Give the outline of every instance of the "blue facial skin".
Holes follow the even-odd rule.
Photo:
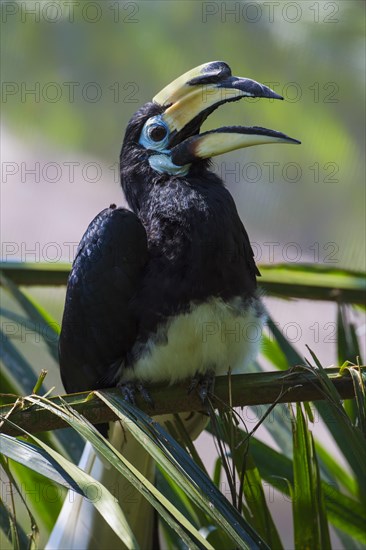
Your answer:
[[[190,169],[190,164],[182,166],[175,165],[171,159],[171,153],[167,146],[169,142],[170,135],[170,131],[167,125],[162,119],[161,115],[157,115],[148,119],[143,127],[139,141],[142,146],[148,150],[156,152],[156,154],[151,154],[149,157],[149,165],[156,171],[162,173],[167,173],[171,175],[186,175]]]

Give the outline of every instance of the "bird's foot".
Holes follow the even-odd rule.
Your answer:
[[[139,393],[144,401],[152,408],[154,407],[154,403],[149,393],[143,384],[140,382],[129,381],[131,382],[119,383],[117,386],[121,392],[125,400],[132,405],[136,405],[136,394]]]
[[[202,404],[206,404],[207,398],[209,394],[213,394],[215,382],[215,372],[213,369],[209,369],[203,374],[196,373],[192,379],[188,391],[189,394],[196,389],[201,400]]]

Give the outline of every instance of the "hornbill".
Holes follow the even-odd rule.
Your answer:
[[[245,337],[247,327],[253,324],[262,326],[264,314],[256,289],[257,270],[248,236],[239,216],[233,199],[223,182],[210,168],[210,158],[232,150],[264,143],[300,143],[282,133],[260,127],[230,126],[200,133],[201,126],[210,114],[222,104],[245,98],[284,99],[271,89],[250,79],[235,77],[226,63],[217,60],[195,68],[176,79],[136,112],[128,124],[120,156],[121,183],[129,209],[112,205],[98,214],[89,226],[80,243],[69,278],[59,348],[62,379],[67,393],[119,385],[131,399],[136,384],[158,381],[174,382],[183,379],[194,379],[204,400],[207,389],[207,381],[213,375],[242,372],[255,355],[259,342]]]

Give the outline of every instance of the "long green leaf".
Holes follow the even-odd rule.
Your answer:
[[[149,481],[110,444],[108,440],[103,437],[98,430],[83,417],[65,403],[63,406],[57,406],[48,400],[29,396],[26,399],[47,409],[60,416],[81,435],[90,442],[99,454],[101,455],[129,481],[156,509],[173,529],[175,529],[188,546],[193,549],[204,548],[212,550],[211,545],[207,543],[204,539],[194,527]]]
[[[58,338],[60,330],[59,324],[51,317],[47,311],[30,296],[18,288],[16,284],[4,275],[4,273],[0,272],[0,280],[1,284],[13,297],[27,314],[32,321],[37,325],[37,332],[44,340],[51,354],[56,361],[58,361]],[[46,327],[46,330],[39,330],[41,329]]]
[[[200,519],[196,513],[196,507],[192,504],[183,487],[174,482],[167,474],[163,468],[157,465],[157,472],[156,476],[157,482],[157,487],[180,511],[198,530],[200,526]]]
[[[242,512],[247,520],[271,548],[282,548],[282,544],[271,515],[265,497],[260,476],[252,456],[248,450],[249,437],[243,440],[242,431],[239,427],[239,420],[234,411],[222,411],[213,418],[214,413],[212,410],[210,427],[216,441],[219,452],[219,458],[222,463],[231,459],[232,467],[227,469],[227,480],[230,484],[231,492],[236,492],[234,501],[238,510]],[[228,446],[229,453],[220,443],[219,438]],[[245,496],[245,506],[242,500]],[[233,474],[237,472],[237,477]]]
[[[358,356],[360,356],[360,349],[357,340],[354,339],[352,333],[353,325],[347,319],[345,304],[338,304],[337,313],[337,344],[338,362],[341,366],[345,361],[356,362]]]
[[[52,459],[49,453],[42,448],[25,441],[20,440],[14,437],[3,434],[0,434],[0,446],[2,454],[24,466],[26,466],[56,483],[81,494],[83,493],[79,486],[74,482],[72,477],[68,475],[67,471],[59,466],[58,462]]]
[[[139,441],[143,443],[145,448],[153,457],[172,477],[175,481],[186,488],[187,492],[196,504],[200,506],[224,529],[240,548],[266,548],[267,546],[255,532],[219,492],[216,487],[198,466],[193,462],[185,451],[162,429],[160,425],[154,422],[141,411],[128,404],[122,397],[108,397],[102,392],[95,392],[107,404],[124,423],[126,427]],[[150,439],[148,445],[146,438]],[[145,429],[140,428],[141,424]]]
[[[0,358],[6,368],[1,369],[0,374],[1,392],[19,395],[32,393],[33,389],[37,382],[37,377],[32,367],[25,357],[20,353],[16,347],[6,335],[0,330]],[[42,437],[43,441],[49,444],[53,447],[61,445],[75,462],[79,459],[84,445],[82,440],[77,433],[68,429],[69,430],[59,430],[50,435],[45,433]],[[45,392],[44,384],[39,391]],[[3,402],[5,397],[0,397]]]
[[[269,415],[264,421],[264,426],[269,433],[279,446],[284,454],[289,457],[292,457],[292,439],[287,407],[284,403],[279,403],[271,410]],[[269,410],[272,406],[266,405],[260,405],[262,406],[250,407],[258,423],[263,416],[268,414]]]
[[[262,355],[274,365],[276,369],[280,370],[284,370],[288,369],[289,365],[288,361],[279,344],[276,338],[273,333],[269,336],[265,335],[267,334],[262,334],[260,351]],[[273,322],[268,315],[268,326],[271,326],[271,320]],[[281,336],[283,335],[278,331]]]
[[[19,389],[20,389],[16,383],[9,374],[8,370],[3,367],[0,371],[0,385],[1,391],[0,400],[1,404],[9,404],[14,403],[15,398],[19,397]]]
[[[267,322],[268,326],[280,349],[284,355],[286,359],[287,363],[287,368],[293,366],[300,365],[304,364],[304,359],[290,343],[284,336],[271,317],[267,311]]]
[[[315,447],[317,455],[319,460],[324,466],[325,471],[330,474],[330,479],[332,479],[332,483],[336,482],[338,486],[342,486],[353,496],[357,498],[357,484],[354,478],[342,467],[337,459],[324,448],[320,442],[315,441]]]
[[[5,455],[0,454],[0,463],[7,480],[6,485],[6,489],[3,493],[2,498],[10,497],[9,505],[0,499],[1,507],[1,523],[5,521],[8,525],[8,533],[14,549],[26,548],[30,550],[36,547],[36,543],[39,533],[39,529],[26,498],[22,490],[17,483],[13,475],[13,467],[11,470],[8,460],[6,460]],[[24,506],[30,523],[30,532],[28,536],[24,533],[16,518],[20,515],[15,506],[15,495],[17,495]]]
[[[304,363],[304,359],[299,355],[297,351],[284,336],[268,312],[267,313],[267,323],[270,333],[269,337],[264,336],[263,347],[263,352],[266,358],[279,370],[285,370],[290,366],[300,365]],[[277,404],[271,414],[270,419],[263,424],[282,450],[288,457],[292,457],[292,434],[289,419],[288,408],[283,404]],[[258,362],[258,368],[262,369]]]
[[[293,417],[293,434],[294,454],[293,463],[294,477],[293,496],[292,500],[294,520],[294,524],[295,546],[296,550],[305,550],[311,548],[315,550],[325,550],[330,549],[330,543],[327,523],[324,521],[325,513],[321,512],[324,501],[319,477],[316,457],[314,450],[312,435],[308,429],[302,409],[301,403],[296,405],[296,421]]]
[[[12,384],[18,387],[17,394],[26,393],[31,393],[37,381],[37,377],[31,365],[17,349],[7,336],[0,330],[0,338],[1,342],[0,351],[0,358],[3,362],[11,376],[12,380]],[[46,391],[43,387],[41,391]]]
[[[266,501],[261,478],[258,470],[255,465],[252,455],[248,452],[246,459],[246,465],[244,483],[244,493],[247,505],[251,512],[254,526],[258,532],[268,544],[270,548],[275,548],[279,550],[283,548],[279,535],[273,520]]]
[[[87,496],[89,487],[95,487],[98,491],[98,497],[92,500],[93,504],[117,535],[131,550],[138,548],[137,542],[122,511],[116,502],[115,497],[100,483],[33,435],[27,434],[37,443],[42,450],[39,454],[39,463],[36,458],[37,453],[34,446],[31,446],[27,443],[8,436],[2,436],[7,439],[2,441],[7,443],[5,450],[11,454],[12,459],[28,465],[26,466],[38,472],[38,464],[42,466],[43,474],[48,477],[57,482]],[[18,450],[14,452],[17,446]]]
[[[328,521],[326,509],[326,505],[324,493],[323,488],[321,481],[321,477],[319,465],[317,458],[313,436],[310,431],[310,437],[312,449],[312,454],[314,458],[314,472],[315,488],[316,494],[314,495],[314,499],[317,504],[320,544],[320,549],[331,549],[331,545]]]
[[[364,466],[366,462],[366,442],[361,431],[352,425],[351,421],[343,408],[341,400],[338,393],[328,379],[321,364],[314,353],[309,349],[311,355],[318,369],[313,370],[317,375],[322,384],[327,400],[318,402],[317,406],[324,420],[328,420],[327,424],[333,436],[355,474],[361,488],[366,486],[366,474]],[[346,440],[348,445],[343,445]]]
[[[364,540],[365,531],[364,526],[365,508],[360,502],[341,493],[334,484],[329,483],[322,481],[322,485],[325,498],[327,512],[329,521],[336,527],[360,541]],[[285,495],[290,497],[289,485],[294,483],[293,474],[293,464],[291,459],[254,437],[250,437],[250,451],[253,456],[256,465],[263,480]],[[243,438],[246,434],[243,431]]]
[[[215,462],[214,470],[212,478],[214,484],[219,488],[220,488],[220,484],[222,469],[222,461],[221,457],[218,457]]]
[[[350,270],[342,270],[328,267],[318,264],[283,264],[271,265],[260,264],[261,276],[260,284],[268,294],[285,298],[300,298],[318,300],[343,301],[349,303],[356,303],[365,308],[366,281],[364,273]],[[0,262],[0,268],[14,283],[22,285],[66,285],[71,264],[50,264],[11,262]]]
[[[0,499],[0,538],[1,546],[8,546],[4,540],[4,536],[9,542],[13,548],[16,548],[16,541],[12,540],[14,531],[16,534],[15,536],[19,542],[19,548],[27,548],[29,544],[29,539],[27,535],[22,526],[11,514],[11,510],[7,508],[2,499]],[[15,523],[15,526],[13,527],[12,523]]]
[[[14,322],[21,329],[25,329],[27,333],[34,332],[37,336],[37,341],[41,341],[41,337],[47,345],[50,354],[57,363],[58,361],[58,335],[46,323],[25,317],[5,308],[0,308],[0,316],[1,316]]]
[[[366,400],[365,381],[359,368],[357,367],[346,367],[346,369],[350,374],[352,378],[354,386],[355,393],[356,411],[356,427],[360,429],[366,441]]]
[[[260,268],[262,278],[259,283],[265,288],[266,292],[275,296],[316,300],[342,301],[346,303],[356,303],[365,309],[366,285],[365,273],[361,272],[331,268],[320,264],[278,264],[276,265],[261,265]]]
[[[346,305],[341,303],[337,308],[337,344],[338,364],[341,365],[345,364],[350,361],[355,363],[360,356],[360,351],[358,342],[354,327],[347,319]],[[344,401],[344,407],[353,424],[355,424],[357,413],[357,404],[354,399],[350,399]]]
[[[36,516],[37,522],[47,533],[50,533],[55,523],[62,506],[66,491],[59,487],[50,479],[45,478],[36,468],[30,469],[27,464],[22,465],[21,460],[17,460],[17,453],[11,463],[11,470],[18,486],[22,488],[26,502],[30,509],[34,511],[34,516]]]
[[[311,371],[316,374],[322,382],[324,390],[324,395],[328,400],[314,402],[314,406],[317,410],[331,433],[339,448],[351,466],[355,473],[361,487],[366,485],[366,478],[364,469],[362,464],[366,463],[366,448],[365,443],[351,423],[343,408],[341,400],[336,390],[329,382],[322,366],[313,352],[309,350],[317,367]],[[271,319],[269,319],[269,326],[275,337],[281,349],[289,362],[294,362],[298,364],[305,364],[295,349],[281,334]],[[349,445],[343,445],[346,440]]]
[[[215,548],[230,548],[232,545],[232,541],[223,531],[219,530],[210,523],[209,516],[204,514],[187,496],[185,489],[173,481],[164,469],[157,465],[157,488],[162,491],[169,501],[175,505],[187,519],[191,522],[208,541]],[[164,530],[173,549],[182,548],[182,550],[187,550],[175,532],[164,522],[162,522]],[[215,538],[213,535],[213,529],[215,532]],[[201,527],[203,525],[206,527]]]

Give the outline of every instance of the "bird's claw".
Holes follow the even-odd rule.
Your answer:
[[[142,383],[137,383],[136,386],[136,388],[140,394],[143,400],[152,408],[154,408],[154,402],[150,395],[148,391]]]
[[[118,388],[119,388],[125,400],[132,405],[136,405],[136,393],[138,392],[141,396],[144,401],[152,408],[154,407],[154,403],[149,393],[141,382],[127,382],[118,384]]]
[[[215,371],[211,369],[206,371],[203,375],[197,373],[192,379],[187,393],[192,393],[192,391],[197,390],[199,396],[202,404],[206,404],[208,395],[213,393],[215,381]]]

